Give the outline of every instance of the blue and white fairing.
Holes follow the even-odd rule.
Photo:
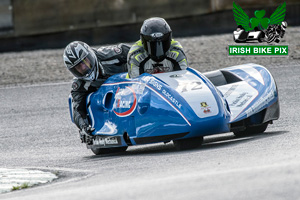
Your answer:
[[[115,75],[108,79],[101,87],[98,91],[88,96],[87,104],[91,123],[95,129],[94,134],[101,136],[120,136],[117,146],[130,144],[141,144],[167,141],[179,138],[183,138],[194,137],[213,134],[229,131],[229,125],[230,115],[226,103],[214,86],[207,78],[191,68],[187,70],[151,75],[146,73],[134,79],[125,79],[126,74]],[[129,141],[124,140],[124,134],[128,135]],[[102,144],[106,143],[103,140]]]
[[[230,84],[222,85],[217,87],[223,94],[227,101],[229,105],[231,113],[231,118],[230,122],[232,123],[243,120],[260,112],[267,108],[276,103],[278,104],[278,94],[276,84],[272,76],[268,70],[264,67],[260,65],[254,64],[246,64],[223,69],[219,70],[223,72],[228,72],[234,75],[241,80]],[[273,118],[275,119],[279,118],[279,113]],[[279,112],[279,105],[276,109],[276,111]],[[270,120],[274,119],[270,116],[273,119],[268,119]]]
[[[248,64],[223,69],[203,74],[192,68],[185,70],[151,75],[146,73],[134,79],[126,79],[126,73],[111,76],[98,90],[87,97],[87,106],[90,123],[96,130],[92,133],[96,136],[93,144],[87,147],[106,148],[160,142],[189,138],[228,132],[234,127],[240,128],[242,122],[242,126],[260,124],[279,118],[278,96],[275,83],[270,73],[264,67],[253,64]],[[72,107],[70,99],[70,109]]]

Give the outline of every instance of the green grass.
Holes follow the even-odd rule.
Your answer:
[[[17,186],[13,186],[12,191],[24,189],[31,187],[29,185],[29,183],[24,183],[21,185]]]
[[[51,172],[58,177],[60,174],[60,172],[58,171],[53,171],[55,172]]]

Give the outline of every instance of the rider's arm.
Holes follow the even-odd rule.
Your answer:
[[[174,69],[177,70],[185,70],[188,66],[187,58],[184,52],[183,48],[179,42],[174,40],[172,40],[171,45],[170,52],[168,56],[167,57],[175,61],[175,65]]]
[[[178,62],[180,69],[183,70],[187,69],[188,65],[188,63],[186,57],[184,58],[179,61]]]
[[[99,61],[101,61],[101,66],[100,66],[104,72],[104,77],[102,78],[106,78],[113,75],[118,73],[127,72],[127,64],[126,66],[127,60],[127,55],[131,46],[124,44],[121,43],[121,44],[113,46],[104,46],[100,48],[95,52]]]
[[[89,125],[87,117],[86,103],[86,99],[89,93],[92,93],[89,90],[84,88],[85,82],[77,79],[75,79],[72,85],[72,91],[71,91],[73,110],[73,118],[74,122],[77,126],[79,129],[83,129],[84,127]]]
[[[140,75],[139,70],[139,66],[137,66],[135,62],[133,61],[135,60],[130,59],[127,64],[129,78],[134,78]]]
[[[131,47],[127,56],[127,64],[128,74],[130,78],[134,78],[138,76],[142,73],[143,69],[143,66],[141,66],[143,62],[146,59],[145,52],[142,45],[141,41],[139,40]]]
[[[97,49],[96,52],[98,59],[102,61],[107,61],[107,63],[115,64],[118,63],[126,63],[127,61],[127,55],[129,51],[130,47],[130,46],[126,44],[120,43],[120,44],[112,46],[104,46]]]

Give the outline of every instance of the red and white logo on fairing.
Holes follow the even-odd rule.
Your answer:
[[[115,100],[114,110],[113,110],[116,115],[120,117],[124,117],[128,116],[132,114],[136,108],[137,104],[137,100],[135,91],[130,87],[126,86],[126,87],[122,89],[118,88],[118,89],[115,96],[116,102]]]

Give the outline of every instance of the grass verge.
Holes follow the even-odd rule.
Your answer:
[[[12,186],[14,187],[10,190],[13,191],[18,190],[25,189],[30,187],[29,183],[24,183],[18,186]]]

